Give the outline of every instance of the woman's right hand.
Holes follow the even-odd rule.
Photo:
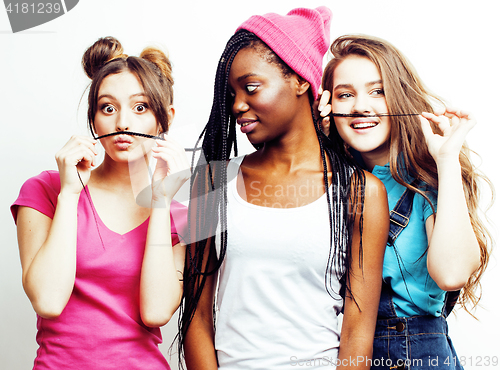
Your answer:
[[[83,190],[82,183],[84,187],[89,181],[91,169],[95,164],[97,153],[95,145],[98,142],[92,138],[84,136],[78,136],[76,135],[71,137],[61,150],[58,151],[55,156],[59,171],[61,182],[61,193],[66,192],[74,194],[78,194]]]

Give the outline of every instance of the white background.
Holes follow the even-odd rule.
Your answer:
[[[381,37],[395,44],[412,62],[429,88],[453,105],[473,112],[479,123],[469,135],[469,143],[483,158],[475,161],[496,185],[500,184],[497,161],[500,94],[498,8],[495,1],[427,0],[414,1],[394,0],[323,1],[289,0],[218,1],[198,0],[146,0],[140,1],[112,0],[82,0],[73,10],[51,22],[17,34],[11,32],[6,12],[0,9],[0,140],[1,176],[0,223],[2,239],[0,245],[0,369],[30,369],[35,355],[35,314],[23,291],[15,227],[8,207],[16,198],[20,187],[26,179],[48,169],[57,169],[54,155],[74,133],[86,134],[86,87],[89,83],[80,66],[81,55],[97,38],[109,35],[118,37],[128,55],[138,55],[144,46],[155,44],[168,49],[174,67],[176,117],[171,134],[186,146],[192,146],[208,117],[212,101],[212,89],[216,66],[226,42],[240,23],[252,15],[273,12],[284,14],[294,7],[328,5],[334,13],[331,30],[332,39],[344,33],[364,33]],[[499,356],[500,309],[498,252],[495,252],[483,280],[483,297],[480,308],[476,312],[478,322],[461,310],[449,320],[451,334],[458,354],[464,357],[468,369],[500,368],[486,365],[486,356]],[[164,328],[164,353],[177,329],[174,320]],[[496,225],[500,219],[497,204],[487,213]],[[176,359],[172,359],[172,368],[176,368]]]

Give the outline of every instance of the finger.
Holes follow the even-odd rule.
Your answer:
[[[324,118],[323,119],[321,123],[323,132],[324,132],[326,136],[329,136],[330,130],[330,117],[328,116]]]
[[[319,111],[323,111],[330,101],[331,95],[330,91],[326,90],[322,93],[319,103],[318,108]]]
[[[166,139],[168,140],[162,141],[157,141],[157,146],[152,148],[168,148],[175,152],[178,155],[186,158],[187,160],[187,156],[184,147],[182,146],[176,141],[171,138]]]
[[[452,107],[447,107],[446,110],[446,114],[452,115],[455,116],[462,118],[470,118],[470,112],[462,110]]]
[[[450,121],[447,116],[441,115],[437,116],[437,115],[432,113],[426,112],[422,112],[422,116],[428,120],[436,124],[438,128],[441,132],[442,134],[446,134],[449,131],[450,127]]]
[[[433,109],[433,113],[438,116],[440,115],[444,115],[446,111],[446,107],[441,107],[441,106],[439,107],[435,107],[437,108]]]
[[[152,149],[152,155],[154,158],[161,159],[171,164],[177,164],[180,166],[185,167],[189,166],[189,162],[182,148],[179,150],[176,148],[164,148],[156,147]]]
[[[332,108],[331,104],[327,104],[320,112],[320,116],[322,117],[326,117],[327,116],[331,113],[332,109],[330,108]]]
[[[423,132],[424,138],[425,136],[426,141],[434,135],[434,133],[431,126],[430,121],[422,114],[419,118],[421,122],[421,127]]]

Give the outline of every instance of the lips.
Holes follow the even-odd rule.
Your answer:
[[[372,119],[356,119],[352,121],[350,125],[353,129],[358,130],[366,129],[378,126],[378,122]]]
[[[122,150],[126,150],[132,143],[133,141],[129,136],[125,135],[120,135],[115,138],[114,143],[118,148]]]
[[[258,120],[254,119],[238,119],[237,122],[240,126],[240,128],[241,132],[246,134],[252,131],[257,124],[258,122]]]

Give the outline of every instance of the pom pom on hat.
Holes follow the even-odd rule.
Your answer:
[[[323,58],[328,49],[330,41],[330,24],[332,13],[327,7],[322,6],[315,9],[300,8],[294,9],[285,16],[274,13],[253,16],[239,26],[237,30],[244,29],[253,33],[264,42],[292,69],[311,84],[313,97],[316,97],[320,86],[323,68]]]

